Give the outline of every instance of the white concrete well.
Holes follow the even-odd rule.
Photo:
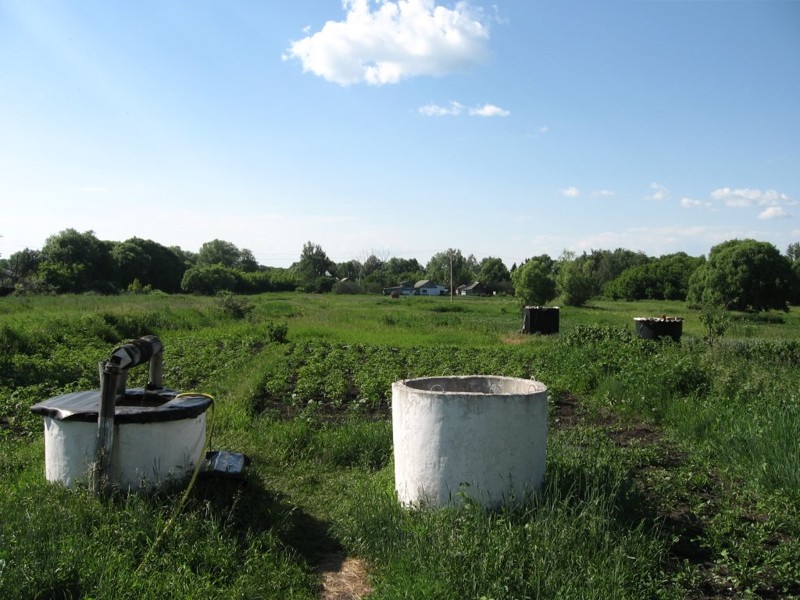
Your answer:
[[[392,386],[392,412],[395,467],[395,488],[400,502],[406,506],[462,504],[464,495],[488,507],[502,504],[514,498],[520,499],[540,486],[545,472],[547,425],[547,387],[539,381],[497,376],[454,376],[412,379],[394,382]]]
[[[117,486],[123,491],[150,491],[172,482],[181,482],[189,478],[203,455],[206,433],[206,412],[212,400],[204,395],[180,394],[171,390],[149,393],[141,389],[127,390],[125,398],[116,405],[115,430],[112,459],[108,476],[111,484]],[[45,451],[45,479],[70,487],[89,482],[95,456],[98,427],[97,421],[100,402],[100,390],[68,393],[34,405],[30,410],[44,417]]]

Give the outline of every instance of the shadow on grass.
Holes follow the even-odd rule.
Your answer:
[[[249,475],[240,479],[210,478],[198,480],[193,493],[194,500],[206,504],[210,517],[221,520],[243,539],[250,533],[274,532],[283,544],[312,567],[318,564],[322,558],[341,551],[340,543],[331,535],[329,523],[319,520],[292,503],[287,495],[267,489],[257,477]]]

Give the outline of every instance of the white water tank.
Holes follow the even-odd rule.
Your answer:
[[[462,503],[464,495],[487,507],[522,499],[540,486],[545,473],[547,425],[547,387],[539,381],[497,376],[454,376],[411,379],[394,382],[392,386],[392,413],[395,466],[395,487],[400,503],[409,506],[442,506]]]

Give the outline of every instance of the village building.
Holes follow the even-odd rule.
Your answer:
[[[447,287],[434,283],[429,280],[421,280],[414,283],[407,281],[403,281],[397,286],[387,287],[382,290],[382,294],[395,296],[406,295],[413,295],[436,296],[446,295],[449,291]]]
[[[463,296],[484,296],[489,295],[489,291],[487,289],[485,285],[478,281],[476,281],[469,284],[460,285],[457,289],[457,294]]]

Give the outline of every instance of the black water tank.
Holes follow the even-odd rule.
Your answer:
[[[522,331],[525,333],[554,334],[559,332],[559,307],[526,306],[524,307],[523,326]]]
[[[642,339],[657,340],[662,338],[669,337],[676,342],[680,341],[682,333],[682,327],[683,319],[674,317],[652,317],[648,318],[638,317],[634,319],[635,321],[636,335]]]

